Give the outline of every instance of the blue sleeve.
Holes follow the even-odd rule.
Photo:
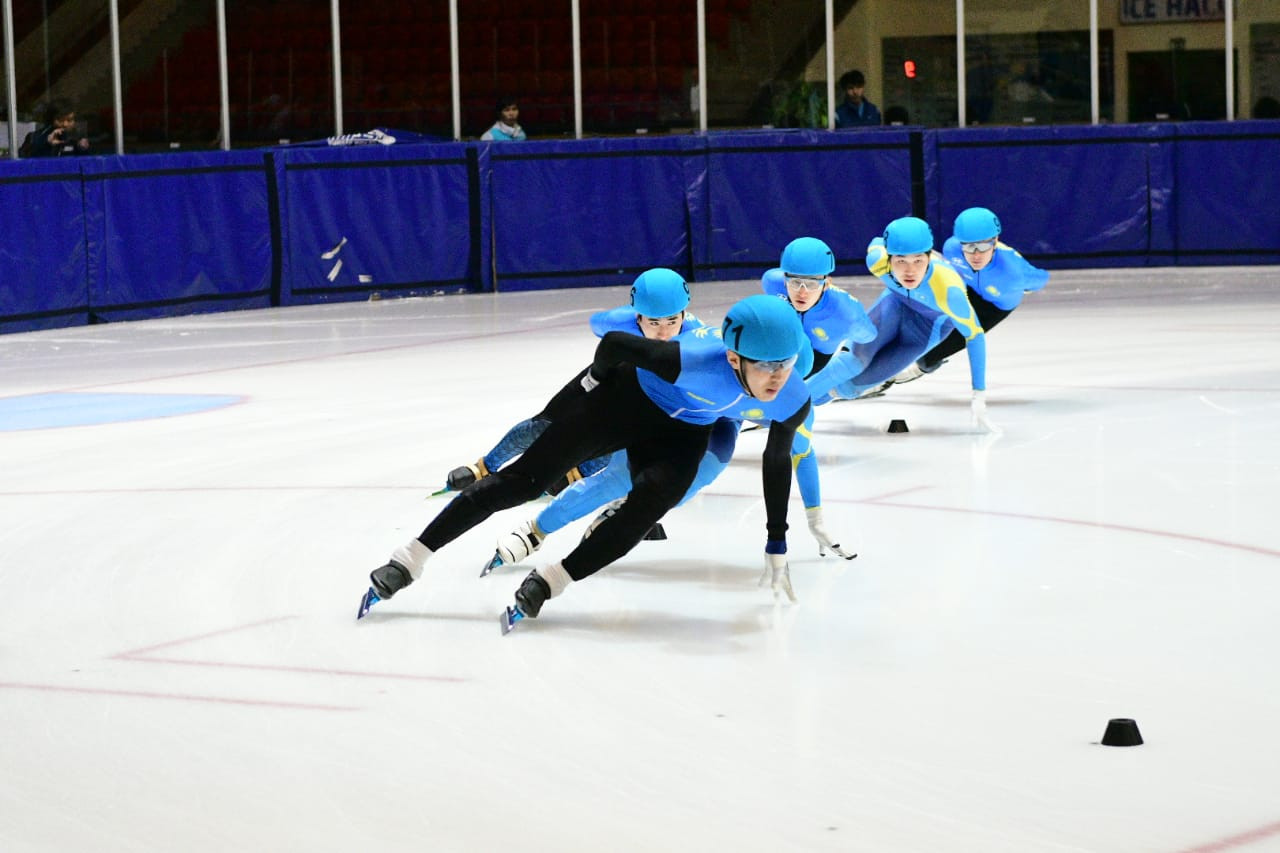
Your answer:
[[[824,403],[832,390],[861,372],[862,366],[849,351],[843,350],[835,354],[822,369],[805,380],[806,385],[816,405]]]
[[[980,333],[967,341],[965,347],[969,362],[972,386],[974,391],[985,390],[986,346],[985,333]]]
[[[797,482],[805,509],[820,506],[821,502],[819,469],[817,457],[812,444],[812,430],[814,418],[812,407],[802,426],[797,429],[793,440],[791,454]]]
[[[777,295],[786,298],[787,294],[785,277],[781,268],[774,268],[765,272],[761,279],[762,289],[764,293],[771,295]]]
[[[1043,289],[1049,280],[1049,272],[1033,265],[1029,262],[1019,253],[1014,250],[1011,254],[1011,260],[1021,278],[1021,290],[1030,292]]]
[[[966,330],[961,323],[957,322],[957,328],[967,341],[980,334],[984,331],[968,297],[966,289],[957,286],[947,288],[946,297],[946,312],[958,321],[963,321],[970,326],[971,330]]]
[[[589,322],[591,330],[597,337],[602,337],[610,331],[620,331],[635,335],[641,334],[636,321],[636,311],[630,306],[621,306],[616,308],[596,313],[591,317]]]

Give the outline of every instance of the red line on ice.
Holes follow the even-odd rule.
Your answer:
[[[288,709],[338,711],[355,711],[360,709],[355,707],[283,701],[251,699],[192,694],[162,693],[101,688],[81,687],[15,682],[0,682],[0,689],[20,689],[47,692],[57,692],[124,697],[239,705]]]

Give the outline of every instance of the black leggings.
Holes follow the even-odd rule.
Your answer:
[[[965,348],[967,339],[957,330],[953,330],[947,337],[917,360],[918,367],[927,372],[932,371],[945,359]],[[985,332],[989,331],[1011,313],[1012,309],[1004,310],[989,302],[974,290],[968,290],[968,297],[980,324]]]
[[[712,425],[693,425],[671,418],[647,398],[636,379],[634,368],[621,367],[595,389],[572,400],[560,400],[555,419],[519,459],[494,474],[466,487],[422,532],[417,539],[435,552],[496,512],[535,499],[568,470],[586,460],[626,448],[634,486],[622,507],[563,559],[564,568],[575,581],[587,577],[627,553],[659,519],[683,497],[694,478],[708,442]]]

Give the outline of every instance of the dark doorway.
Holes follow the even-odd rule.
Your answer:
[[[1220,50],[1189,50],[1176,47],[1166,51],[1128,53],[1128,79],[1129,121],[1134,122],[1165,120],[1220,120],[1226,118],[1224,53]]]

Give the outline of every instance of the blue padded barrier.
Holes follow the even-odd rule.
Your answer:
[[[1172,149],[1175,193],[1173,203],[1177,240],[1173,253],[1178,264],[1221,264],[1280,263],[1280,120],[1184,123],[1177,126],[1177,135]]]
[[[268,307],[270,294],[271,252],[267,196],[268,174],[262,151],[245,151],[81,158],[84,178],[85,231],[88,251],[90,320],[126,320],[186,313]]]
[[[6,226],[0,239],[0,332],[52,328],[89,322],[366,297],[375,291],[400,294],[624,284],[649,265],[670,265],[693,279],[752,278],[776,263],[780,247],[799,233],[820,236],[837,250],[839,273],[861,273],[865,242],[895,216],[924,212],[942,241],[959,209],[980,203],[1000,213],[1008,241],[1045,268],[1280,262],[1280,209],[1272,197],[1280,144],[1280,120],[1150,125],[822,131],[762,131],[505,144],[433,143],[23,160],[0,165],[0,213]]]
[[[1174,125],[1149,125],[980,128],[932,131],[925,153],[930,186],[928,216],[940,244],[951,232],[955,215],[973,205],[989,207],[1000,216],[1006,240],[1033,261],[1054,268],[1144,265],[1173,248],[1170,195],[1174,187],[1171,156]]]
[[[673,268],[687,277],[690,273],[689,161],[692,157],[695,187],[703,143],[698,137],[678,137],[508,143],[478,143],[487,151],[492,177],[490,198],[498,291],[511,291],[576,286],[613,286],[630,284],[638,273],[655,265]]]
[[[276,149],[280,204],[282,304],[296,304],[360,298],[374,292],[404,295],[462,291],[475,285],[484,264],[479,219],[480,186],[471,184],[476,167],[464,143]]]
[[[717,279],[752,278],[777,265],[782,248],[796,236],[815,236],[829,243],[837,258],[837,273],[866,273],[864,262],[867,242],[891,219],[912,213],[911,132],[903,129],[862,129],[847,131],[788,130],[708,135],[707,195],[710,199],[706,233],[692,233],[705,242],[706,253],[698,252],[698,277]]]
[[[86,324],[88,317],[89,291],[82,182],[78,157],[5,163],[0,169],[0,332],[16,332]]]

